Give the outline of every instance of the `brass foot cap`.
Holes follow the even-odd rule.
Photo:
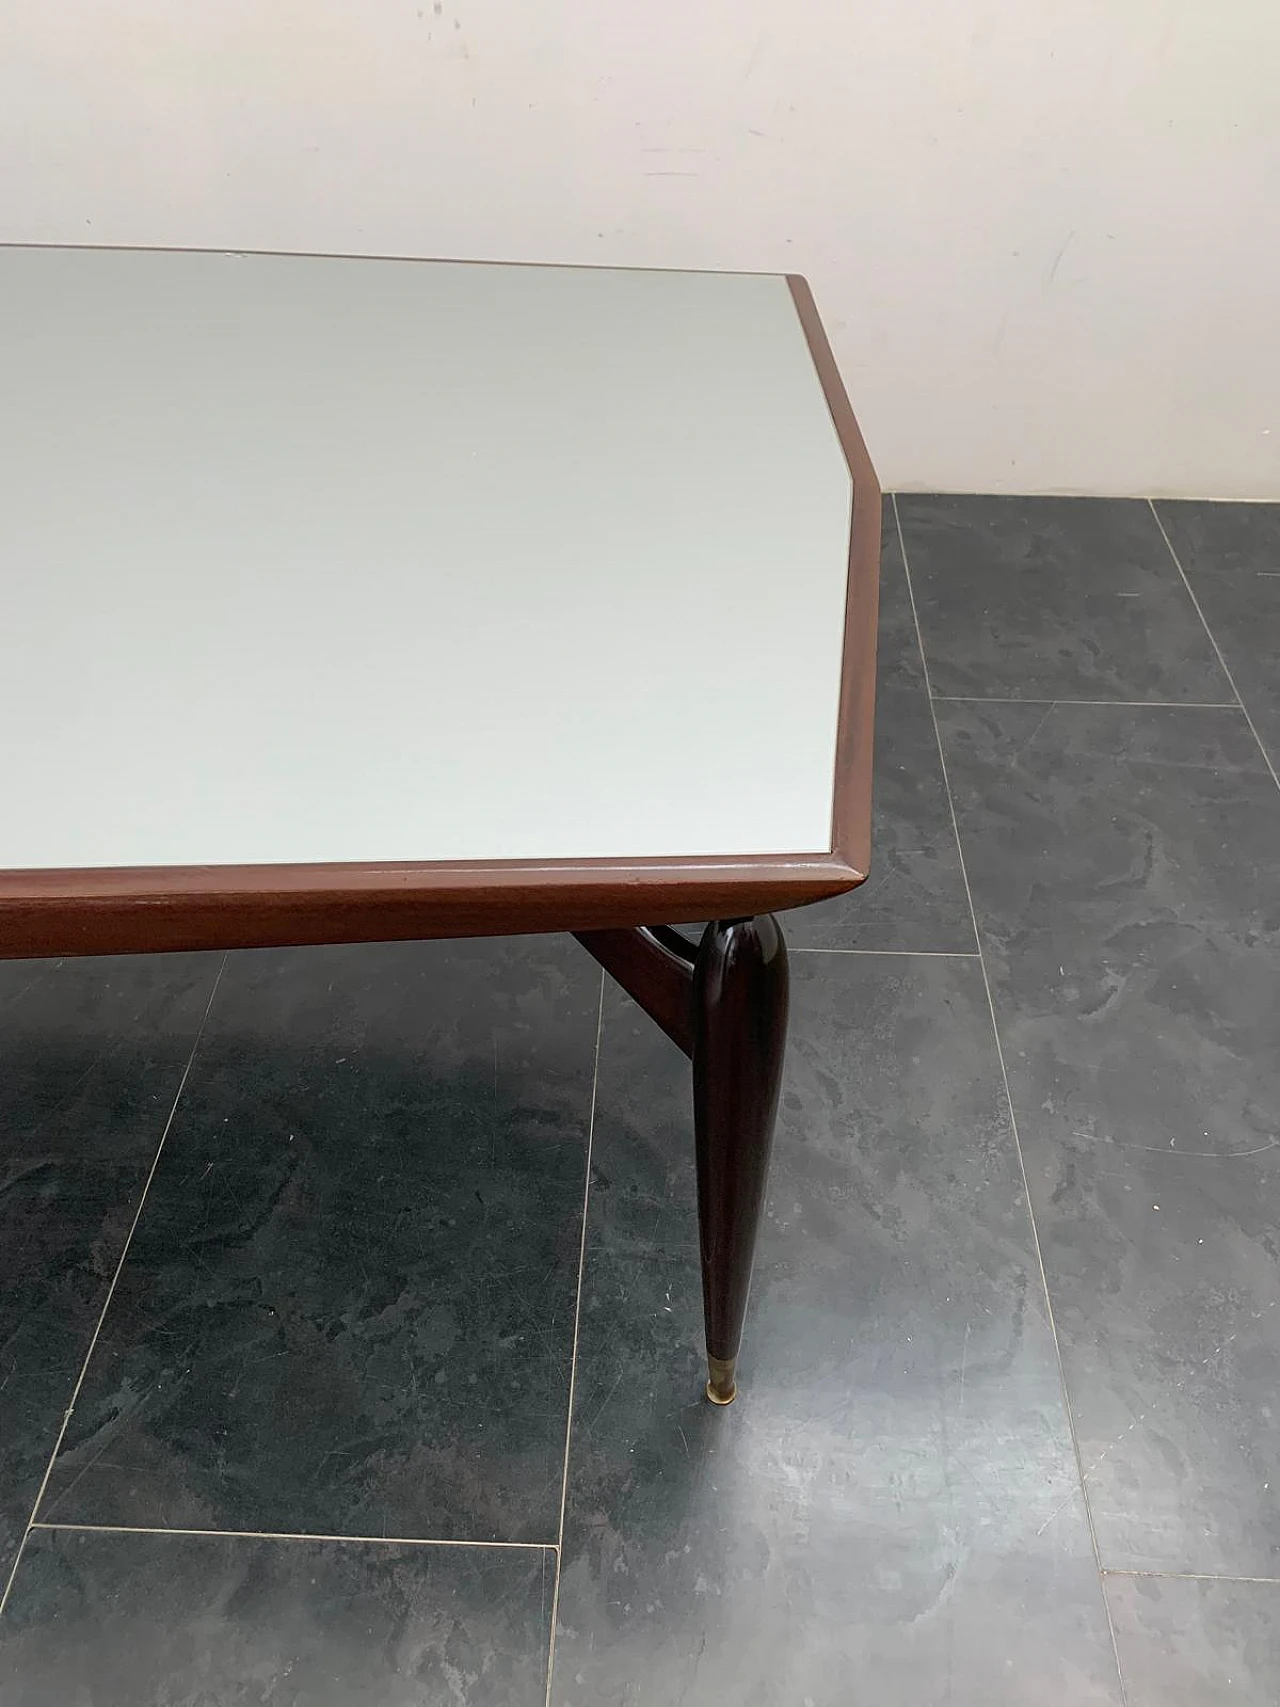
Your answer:
[[[708,1355],[709,1378],[706,1385],[706,1396],[714,1404],[722,1406],[732,1403],[737,1394],[735,1375],[736,1358],[730,1359],[719,1359]]]

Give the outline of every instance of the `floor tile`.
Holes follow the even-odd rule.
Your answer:
[[[873,804],[872,867],[868,881],[852,894],[790,912],[783,921],[789,943],[796,948],[845,948],[972,952],[976,945],[960,868],[891,500],[886,500],[883,522],[877,674],[876,749]]]
[[[36,961],[0,961],[0,1157],[9,1167],[56,1157],[74,1162],[105,1161],[115,1165],[144,1158],[149,1166],[221,963],[222,955],[177,954]]]
[[[42,1507],[42,1516],[79,1522],[474,1540],[554,1540],[558,1520],[600,972],[569,937],[271,951],[232,955]]]
[[[221,957],[185,956],[0,963],[0,1424],[0,1590],[34,1503],[215,980]]]
[[[0,1631],[0,1698],[16,1707],[188,1707],[433,1707],[542,1707],[555,1555],[540,1549],[427,1547],[228,1538],[36,1531],[28,1543]]]
[[[1273,1202],[1280,1175],[1280,1061],[1274,1048],[1280,999],[1280,797],[1239,711],[949,705],[939,707],[966,860],[989,969],[1104,1566],[1258,1575],[1280,1574],[1280,1256]]]
[[[1274,768],[1280,771],[1280,504],[1242,504],[1161,501],[1156,508]]]
[[[887,1704],[1023,1707],[1028,1700],[1116,1703],[1117,1682],[999,1077],[980,967],[970,961],[828,955],[793,959],[793,1038],[737,1404],[720,1412],[703,1401],[687,1064],[626,1000],[610,998],[604,1022],[553,1699],[561,1707],[646,1707],[651,1704],[842,1707],[854,1696]]]
[[[1109,1577],[1105,1580],[1128,1694],[1128,1707],[1273,1707],[1280,1698],[1280,1583],[1251,1583],[1143,1577]]]
[[[899,504],[906,550],[935,695],[1090,700],[1218,702],[1231,699],[1230,689],[1147,503],[1137,500],[995,497],[900,497]]]

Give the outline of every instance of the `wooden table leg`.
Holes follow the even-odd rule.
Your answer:
[[[677,932],[662,926],[576,933],[579,940],[692,1060],[699,1219],[708,1372],[707,1395],[715,1404],[729,1404],[736,1395],[735,1373],[778,1101],[787,1024],[788,974],[785,944],[777,919],[765,914],[757,918],[709,923],[697,948]]]
[[[785,943],[777,919],[767,915],[752,919],[713,922],[707,926],[696,956],[693,978],[693,1079],[699,1220],[710,1401],[724,1406],[736,1397],[735,1373],[777,1109],[786,1036],[789,980]]]

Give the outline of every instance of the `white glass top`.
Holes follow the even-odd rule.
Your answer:
[[[849,476],[785,279],[776,277],[197,253],[2,248],[0,261],[0,867],[647,857],[819,852],[829,842],[851,498]]]

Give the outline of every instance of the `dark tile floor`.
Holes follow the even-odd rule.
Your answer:
[[[1262,1707],[1280,1700],[1280,1245],[1272,1202],[1280,1167],[1280,786],[1280,506],[908,497],[886,507],[875,876],[859,895],[792,916],[794,1031],[738,1405],[719,1413],[702,1402],[689,1094],[683,1060],[567,938],[0,966],[0,1701],[7,1707],[667,1706],[1012,1707],[1033,1703]]]

